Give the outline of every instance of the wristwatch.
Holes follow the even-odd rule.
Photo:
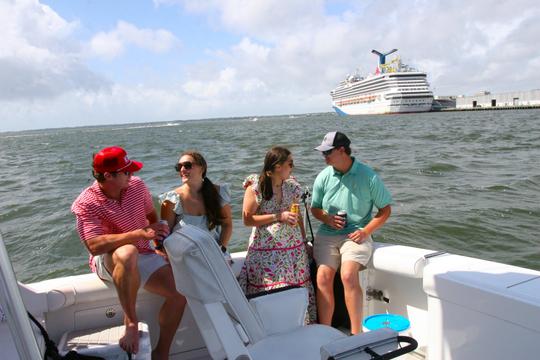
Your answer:
[[[221,245],[221,251],[224,253],[226,253],[227,249],[225,246]]]

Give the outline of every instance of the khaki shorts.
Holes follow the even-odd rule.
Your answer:
[[[373,241],[370,235],[363,243],[359,244],[349,239],[347,234],[343,235],[323,235],[319,234],[315,237],[313,252],[317,265],[327,265],[337,271],[341,263],[345,261],[354,261],[364,266],[365,267],[369,261],[373,250]]]
[[[168,264],[163,257],[155,253],[150,253],[148,254],[139,254],[138,259],[138,267],[140,278],[140,287],[144,286],[152,274],[159,269],[164,266]],[[93,261],[96,268],[96,273],[100,279],[113,283],[113,279],[112,276],[105,266],[104,261],[104,255],[94,256]]]

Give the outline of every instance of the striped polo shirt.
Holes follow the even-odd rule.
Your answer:
[[[72,205],[71,210],[76,216],[77,228],[81,241],[84,242],[94,237],[106,234],[120,234],[143,228],[149,225],[147,217],[154,209],[152,198],[150,193],[143,181],[140,178],[132,176],[129,183],[128,187],[122,191],[120,200],[110,199],[103,192],[96,181],[79,195]],[[140,253],[149,253],[153,252],[149,245],[149,240],[140,239],[135,245]],[[89,263],[92,271],[96,271],[93,261],[93,257],[90,253]]]

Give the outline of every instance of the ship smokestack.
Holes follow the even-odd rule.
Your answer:
[[[375,54],[379,56],[379,66],[382,65],[384,65],[386,62],[386,56],[387,56],[399,50],[397,49],[392,49],[391,51],[384,53],[382,53],[378,51],[373,49],[371,53]]]

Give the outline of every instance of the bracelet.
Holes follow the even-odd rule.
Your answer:
[[[273,216],[273,221],[276,222],[278,221],[278,215],[276,213],[272,214]]]
[[[221,251],[224,253],[226,253],[227,249],[224,245],[219,246],[221,247]]]

